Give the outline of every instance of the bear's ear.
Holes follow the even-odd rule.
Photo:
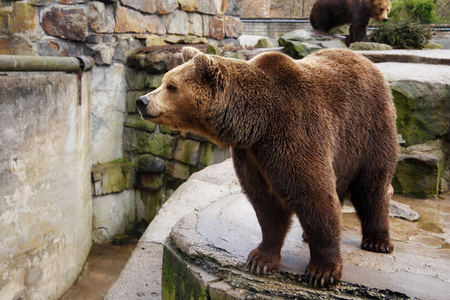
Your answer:
[[[219,79],[220,75],[219,67],[217,63],[211,56],[202,53],[198,53],[194,58],[194,63],[196,67],[200,72],[204,78],[208,80]]]
[[[192,59],[196,54],[200,53],[201,52],[197,49],[193,47],[185,47],[182,49],[182,53],[183,61],[186,62]]]

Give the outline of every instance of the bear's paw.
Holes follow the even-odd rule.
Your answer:
[[[265,274],[273,269],[277,267],[278,264],[281,259],[281,255],[279,251],[263,251],[255,247],[250,253],[247,260],[246,267],[249,268],[250,272],[259,275],[262,273]]]
[[[375,252],[386,253],[390,253],[394,250],[394,246],[390,240],[391,239],[385,238],[374,238],[370,237],[368,238],[364,238],[361,243],[361,248],[368,251]]]
[[[336,282],[341,278],[342,274],[342,270],[343,266],[342,263],[332,263],[324,265],[317,265],[311,262],[310,262],[306,269],[306,278],[311,285],[318,286],[322,286],[322,287],[330,285]]]

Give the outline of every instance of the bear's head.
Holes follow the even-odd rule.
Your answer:
[[[391,8],[391,4],[389,0],[372,0],[371,17],[376,20],[380,22],[386,22],[388,19],[388,14]]]
[[[183,54],[184,64],[173,69],[165,74],[160,87],[144,96],[139,97],[136,103],[138,111],[144,119],[160,125],[168,125],[175,129],[188,130],[198,133],[210,139],[223,146],[239,146],[251,144],[260,132],[261,126],[255,123],[255,117],[251,114],[261,114],[259,106],[256,110],[248,109],[251,105],[246,102],[255,90],[248,91],[244,87],[252,86],[257,91],[258,87],[255,83],[254,68],[247,62],[215,56],[207,55],[192,47],[184,47]]]

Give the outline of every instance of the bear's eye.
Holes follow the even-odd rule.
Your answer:
[[[171,84],[167,86],[167,89],[171,92],[175,92],[177,90],[176,86],[175,86]]]

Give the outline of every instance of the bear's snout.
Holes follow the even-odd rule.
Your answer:
[[[384,18],[383,17],[382,22],[387,22],[388,20],[388,18]]]
[[[144,96],[139,97],[136,101],[136,105],[138,109],[144,111],[142,110],[146,110],[145,109],[149,103],[148,99]]]

